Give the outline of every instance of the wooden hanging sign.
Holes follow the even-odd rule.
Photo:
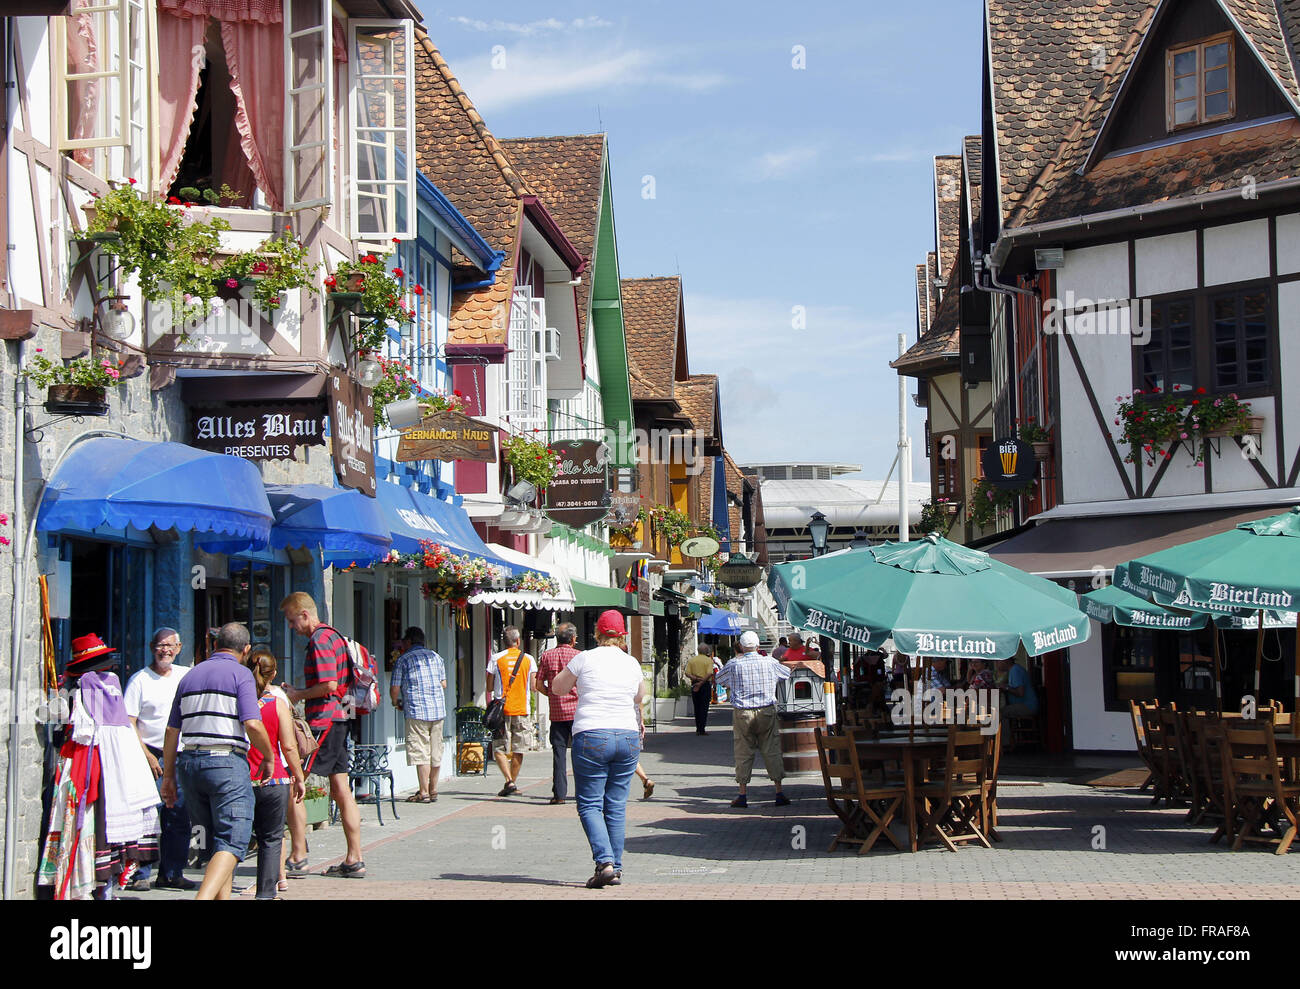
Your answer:
[[[498,457],[497,446],[498,428],[470,418],[459,412],[444,411],[425,418],[417,425],[401,432],[396,458],[399,463],[424,460],[495,462]]]

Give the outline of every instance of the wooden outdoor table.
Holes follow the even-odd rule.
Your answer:
[[[900,761],[903,768],[906,812],[909,836],[909,850],[915,853],[918,849],[918,838],[916,822],[916,791],[913,764],[945,756],[947,751],[947,731],[942,734],[917,732],[909,737],[909,733],[903,732],[872,740],[863,739],[856,742],[859,760],[869,762]]]

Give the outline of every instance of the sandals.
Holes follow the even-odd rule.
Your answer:
[[[366,873],[364,860],[352,864],[338,863],[327,868],[323,874],[328,877],[357,879],[364,878]]]
[[[434,801],[428,796],[417,792],[407,797],[405,802],[412,803],[429,803]]]
[[[614,883],[617,876],[612,863],[602,863],[596,866],[594,875],[586,881],[586,888],[593,889],[597,889]]]
[[[655,787],[654,781],[648,779],[643,785],[644,790],[642,799],[647,800],[651,798]]]
[[[519,792],[517,785],[512,782],[507,782],[501,791],[496,794],[500,797],[505,797],[510,796]]]
[[[288,890],[288,882],[286,879],[278,880],[277,887],[278,892],[284,892]],[[276,899],[280,899],[277,896]]]
[[[307,875],[308,858],[304,857],[303,859],[295,861],[291,859],[286,859],[285,864],[286,870],[290,878],[300,878]]]

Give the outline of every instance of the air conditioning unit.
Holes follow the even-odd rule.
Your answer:
[[[547,327],[540,331],[542,339],[538,349],[539,353],[543,354],[547,361],[560,361],[560,333],[556,327]]]

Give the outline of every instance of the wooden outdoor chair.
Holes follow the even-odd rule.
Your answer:
[[[1156,770],[1149,742],[1143,728],[1143,707],[1137,702],[1130,699],[1129,704],[1138,754],[1147,768],[1148,772],[1146,779],[1139,788],[1139,792],[1145,791],[1152,786],[1156,776]]]
[[[1165,756],[1167,767],[1167,784],[1172,800],[1167,800],[1167,804],[1171,802],[1185,803],[1190,794],[1190,775],[1182,717],[1175,704],[1171,703],[1166,707],[1159,708],[1159,719],[1164,730]]]
[[[865,854],[883,834],[901,852],[906,847],[893,833],[889,827],[907,795],[904,787],[875,784],[868,786],[863,779],[853,729],[846,729],[841,736],[826,735],[821,728],[815,728],[814,733],[829,807],[842,824],[827,851],[835,851],[840,844],[859,844],[859,854]]]
[[[1152,805],[1158,805],[1163,799],[1169,807],[1179,798],[1179,775],[1175,766],[1178,758],[1172,727],[1165,724],[1164,713],[1169,708],[1143,706],[1141,710],[1144,733],[1151,753],[1153,774],[1152,795]]]
[[[1224,803],[1221,746],[1221,732],[1215,735],[1212,730],[1221,725],[1216,715],[1204,713],[1183,714],[1184,734],[1189,757],[1192,788],[1192,805],[1188,813],[1187,822],[1194,826],[1201,824],[1206,817],[1222,820]],[[1219,829],[1212,841],[1217,841],[1223,832]]]
[[[986,779],[988,737],[977,730],[954,725],[949,728],[943,780],[927,782],[918,787],[917,794],[928,804],[920,830],[919,843],[924,844],[931,835],[949,850],[956,852],[958,842],[977,841],[989,849],[991,845],[983,830],[989,818]]]
[[[1252,727],[1228,727],[1224,729],[1223,750],[1223,768],[1228,829],[1236,835],[1230,848],[1237,852],[1245,841],[1277,845],[1276,854],[1285,854],[1294,840],[1299,826],[1297,815],[1300,811],[1300,784],[1286,782],[1275,744],[1273,725],[1267,720]],[[1265,826],[1271,833],[1264,833]]]

